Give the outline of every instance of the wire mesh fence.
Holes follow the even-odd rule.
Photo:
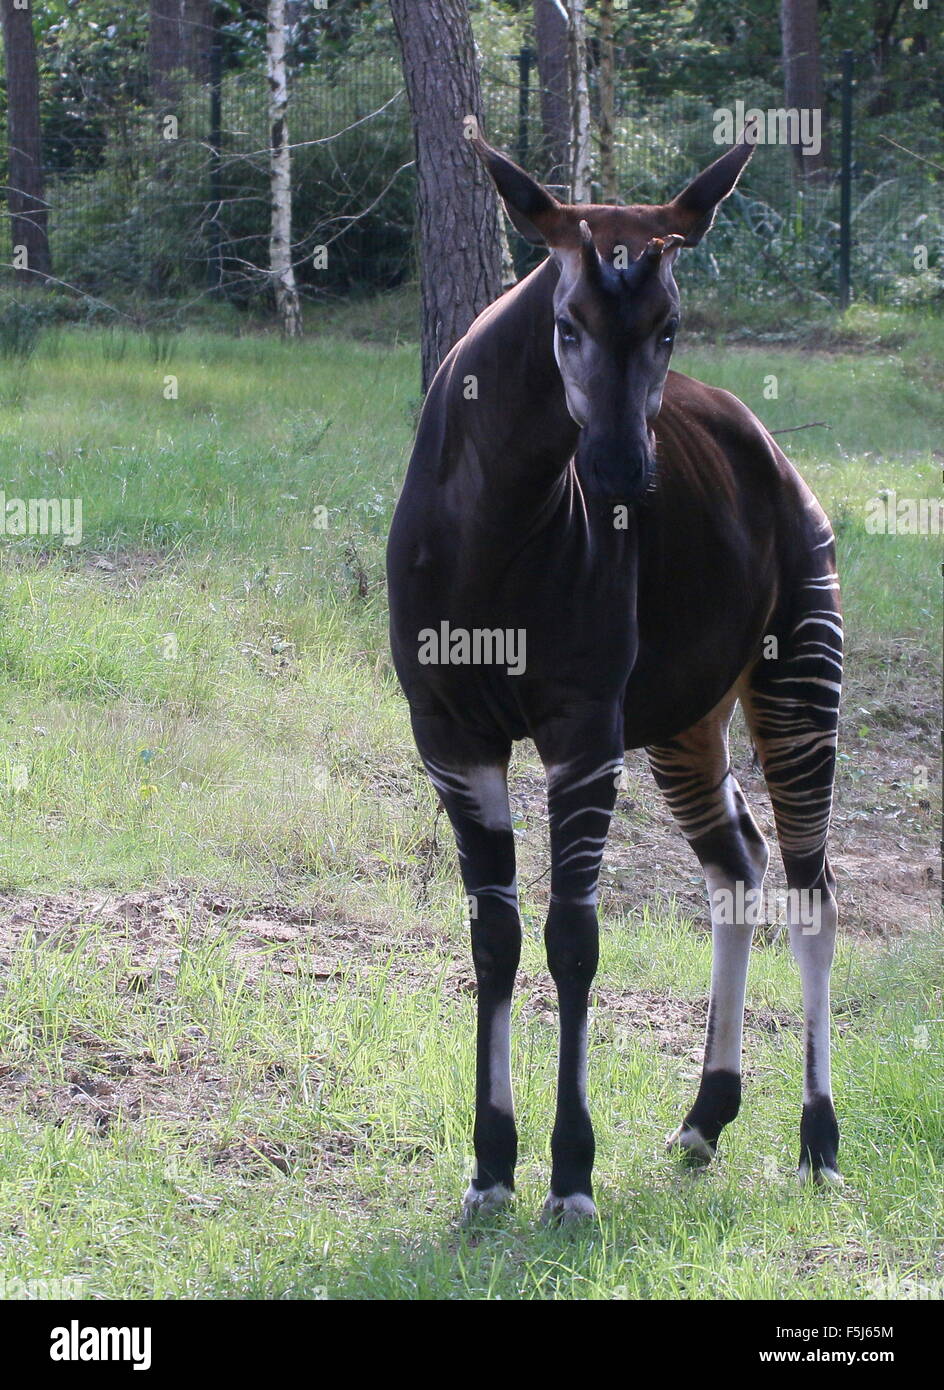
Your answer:
[[[240,302],[267,292],[268,180],[267,90],[264,71],[225,75],[214,110],[214,86],[180,82],[177,100],[160,114],[135,105],[110,122],[78,120],[47,144],[45,178],[54,272],[59,279],[100,297],[119,291],[157,298],[184,298],[215,292]],[[408,110],[397,55],[379,51],[350,64],[300,68],[290,78],[289,128],[292,150],[294,260],[302,293],[340,295],[394,287],[415,273],[413,150]],[[736,281],[739,294],[762,297],[790,293],[834,301],[839,293],[840,179],[833,165],[816,178],[802,178],[790,147],[770,142],[760,148],[710,236],[690,255],[686,273],[689,286]],[[888,134],[854,142],[850,207],[853,291],[859,297],[907,302],[944,293],[944,224],[933,132],[901,118]],[[664,201],[720,152],[725,136],[716,111],[694,98],[649,103],[618,87],[613,151],[619,199],[625,202]],[[547,175],[536,67],[527,55],[513,51],[483,71],[483,112],[488,136],[541,176]],[[838,154],[838,130],[826,131]]]

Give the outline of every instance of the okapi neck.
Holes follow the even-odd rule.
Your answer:
[[[532,492],[538,505],[547,493],[559,491],[576,449],[579,430],[568,411],[562,382],[553,349],[554,319],[553,298],[559,271],[550,258],[481,314],[458,345],[431,389],[427,408],[444,423],[440,479],[459,470],[469,470],[494,493]]]

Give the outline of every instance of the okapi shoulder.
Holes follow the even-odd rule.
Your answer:
[[[674,436],[680,433],[710,439],[715,446],[731,451],[743,462],[752,461],[782,474],[794,471],[788,460],[763,424],[748,406],[729,391],[711,386],[676,372],[670,372],[667,378],[662,407],[655,431],[660,435],[660,425]]]

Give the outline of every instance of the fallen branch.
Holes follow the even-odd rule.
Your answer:
[[[831,429],[831,426],[825,422],[810,422],[791,427],[786,427],[782,429],[768,431],[772,436],[803,430],[810,428],[822,428]]]

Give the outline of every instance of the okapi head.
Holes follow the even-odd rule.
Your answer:
[[[654,467],[652,423],[658,414],[679,318],[679,292],[672,272],[679,249],[696,245],[712,225],[718,206],[732,191],[754,148],[754,128],[747,126],[739,141],[667,204],[654,206],[566,205],[510,160],[477,137],[471,142],[493,178],[513,224],[529,242],[546,245],[561,270],[554,296],[554,351],[564,384],[568,410],[581,429],[576,466],[587,493],[609,501],[633,501],[643,495]]]

